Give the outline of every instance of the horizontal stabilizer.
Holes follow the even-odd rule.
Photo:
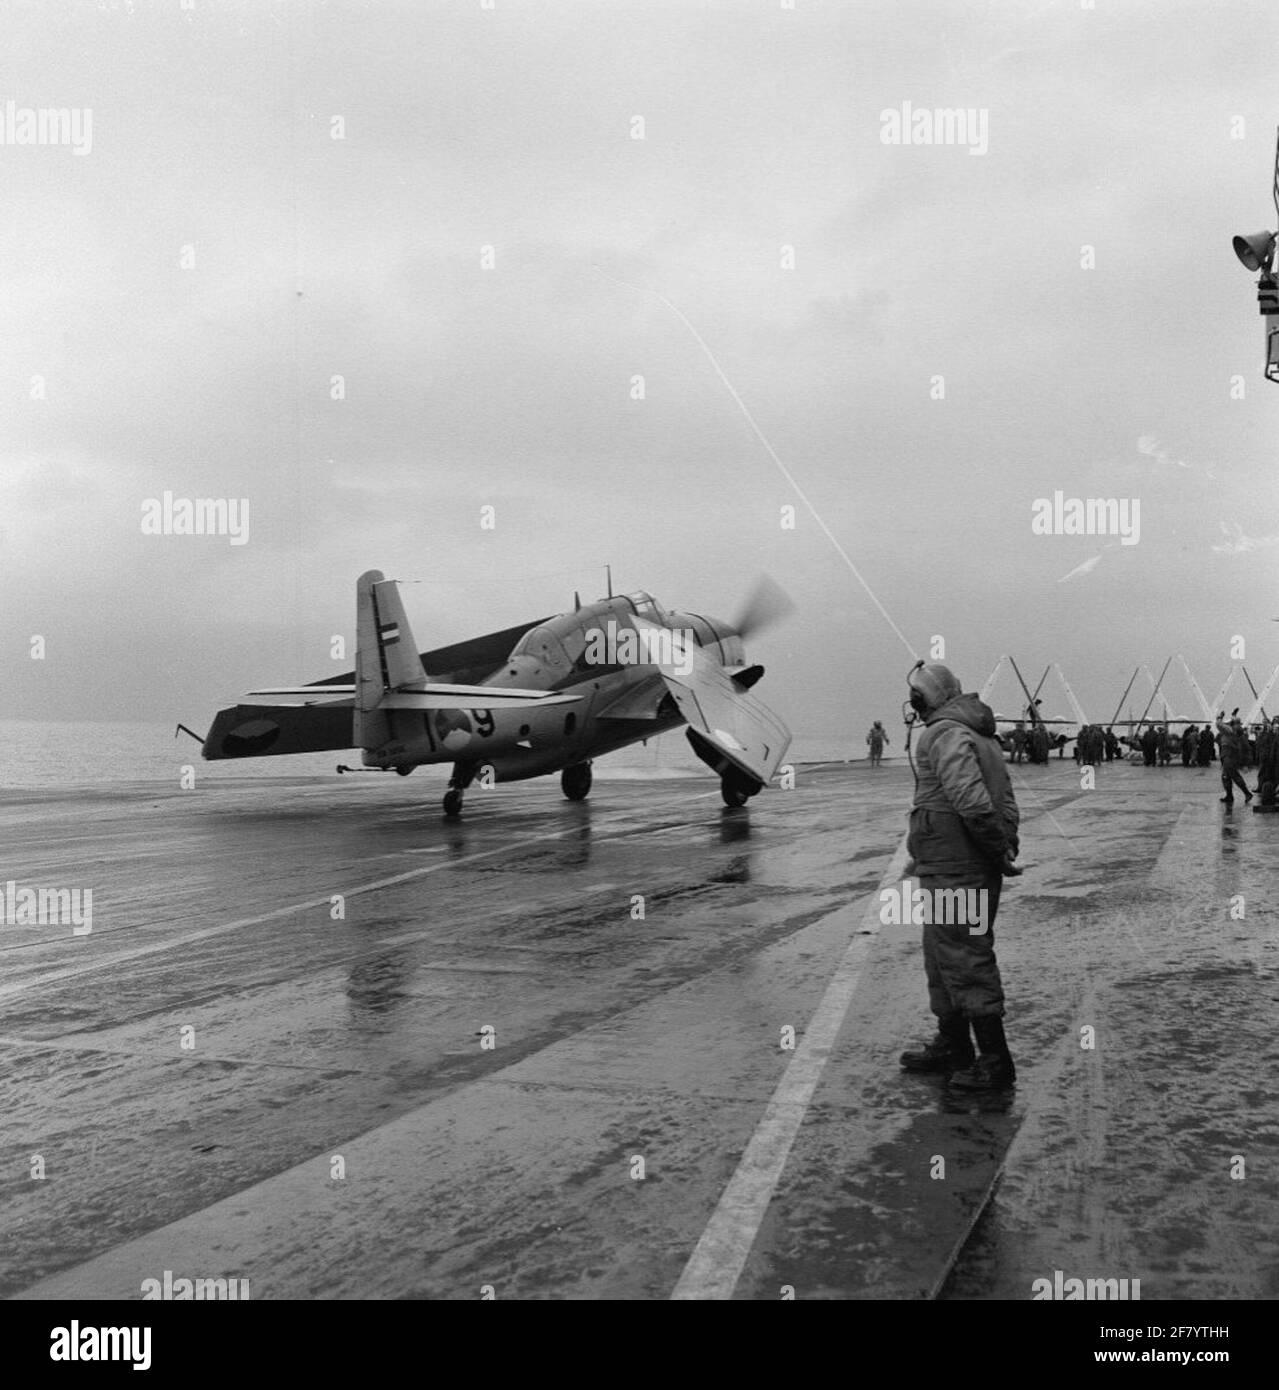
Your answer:
[[[424,690],[391,692],[384,695],[377,708],[381,710],[437,710],[519,708],[580,702],[580,697],[551,691],[537,691],[496,687],[427,685]]]
[[[324,703],[314,706],[241,704],[219,711],[205,739],[202,754],[207,761],[259,756],[343,750],[357,746],[354,739],[352,701],[348,696],[344,701]]]
[[[353,703],[355,686],[313,686],[268,688],[246,692],[241,702],[251,702],[263,697],[269,697],[273,704],[296,706],[327,705],[350,707]]]
[[[519,708],[580,702],[580,697],[556,692],[467,685],[427,684],[420,690],[386,692],[376,706],[376,710],[447,710],[481,708]],[[241,700],[246,704],[267,697],[275,707],[308,707],[317,705],[350,708],[356,687],[331,685],[324,687],[311,686],[270,688],[248,692]]]

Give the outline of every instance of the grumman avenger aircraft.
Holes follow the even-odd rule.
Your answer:
[[[1075,710],[1076,717],[1073,721],[1060,716],[1045,717],[1039,707],[1044,703],[1039,693],[1056,663],[1052,663],[1046,668],[1032,694],[1014,660],[1011,656],[1001,656],[981,690],[979,698],[987,702],[1005,660],[1009,662],[1025,695],[1026,703],[1021,714],[1016,719],[995,712],[996,733],[1006,752],[1012,750],[1014,743],[1012,735],[1019,724],[1027,734],[1037,725],[1042,725],[1048,734],[1049,750],[1056,749],[1060,758],[1067,744],[1077,736],[1080,728],[1086,721],[1060,668],[1056,667],[1063,686]]]
[[[1125,689],[1109,727],[1127,729],[1120,741],[1130,749],[1130,756],[1136,761],[1141,755],[1140,738],[1145,728],[1164,729],[1169,735],[1170,753],[1179,754],[1187,727],[1215,729],[1218,714],[1225,718],[1227,695],[1235,679],[1236,671],[1241,672],[1254,700],[1243,721],[1245,727],[1256,730],[1258,718],[1265,723],[1268,718],[1264,703],[1279,681],[1279,666],[1259,694],[1246,667],[1241,662],[1233,664],[1214,701],[1209,703],[1184,657],[1179,655],[1167,659],[1157,682],[1151,676],[1148,668],[1136,668]],[[1167,697],[1163,693],[1164,680],[1175,658],[1179,663],[1202,714],[1192,717],[1172,716]],[[1153,687],[1140,718],[1120,720],[1117,715],[1142,669]],[[1162,700],[1163,715],[1151,715],[1156,699]],[[1230,719],[1240,716],[1240,706],[1230,710]]]
[[[357,647],[355,671],[304,686],[258,690],[218,713],[202,745],[208,760],[360,748],[364,767],[406,775],[419,765],[448,762],[453,765],[443,805],[447,817],[460,815],[464,791],[479,775],[487,783],[522,780],[560,771],[562,792],[571,800],[584,800],[591,789],[591,759],[687,723],[687,739],[699,757],[719,775],[724,803],[740,807],[771,779],[790,743],[789,729],[750,692],[765,670],[746,663],[742,638],[789,612],[790,603],[776,586],[762,579],[738,623],[665,610],[646,592],[612,596],[569,612],[419,654],[395,581],[369,570],[357,582]]]

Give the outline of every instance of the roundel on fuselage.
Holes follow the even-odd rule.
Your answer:
[[[460,710],[440,710],[436,712],[434,724],[437,738],[441,745],[451,751],[464,747],[470,740],[472,729],[471,721],[466,713]]]

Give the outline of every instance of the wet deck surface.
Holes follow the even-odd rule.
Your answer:
[[[1073,762],[1015,769],[1028,871],[1008,887],[995,929],[1020,1080],[1012,1096],[953,1100],[940,1080],[901,1075],[896,1054],[931,1034],[916,927],[880,926],[877,890],[894,876],[911,785],[904,766],[800,768],[798,786],[726,812],[712,779],[598,780],[589,803],[567,803],[551,781],[470,793],[463,821],[442,821],[435,782],[381,778],[206,782],[198,789],[9,793],[0,804],[6,880],[93,889],[93,932],[9,926],[0,931],[4,1127],[0,1135],[0,1294],[33,1297],[137,1297],[150,1277],[248,1278],[253,1299],[290,1298],[498,1298],[800,1298],[1027,1298],[1040,1276],[1140,1278],[1142,1298],[1279,1298],[1279,937],[1276,932],[1279,818],[1221,806],[1215,772],[1111,765],[1086,792]]]

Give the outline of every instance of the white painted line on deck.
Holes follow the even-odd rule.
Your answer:
[[[149,945],[122,951],[72,967],[35,973],[29,978],[0,987],[0,1000],[7,999],[33,988],[95,972],[119,964],[172,950],[241,929],[285,918],[306,910],[331,907],[331,894],[291,904],[264,913],[201,929]],[[343,890],[345,898],[371,893],[434,873],[497,856],[508,856],[525,846],[581,835],[583,826],[575,823],[561,830],[523,838],[496,848],[445,862],[435,863]],[[632,824],[624,826],[629,812],[618,816],[624,827],[602,834],[591,828],[592,843],[631,833],[653,817],[632,817]],[[85,936],[80,941],[90,941],[93,937]],[[704,796],[718,795],[717,791]]]
[[[859,932],[852,938],[740,1162],[670,1297],[681,1300],[730,1298],[748,1258],[804,1116],[857,988],[864,957],[879,928],[880,893],[901,879],[908,854],[904,835],[865,911]],[[1081,796],[1056,809],[1066,810],[1085,800]]]
[[[766,1108],[765,1112],[670,1298],[681,1300],[730,1298],[748,1258],[804,1116],[858,986],[864,958],[880,927],[880,892],[901,879],[907,858],[906,840],[903,836],[854,934]]]

